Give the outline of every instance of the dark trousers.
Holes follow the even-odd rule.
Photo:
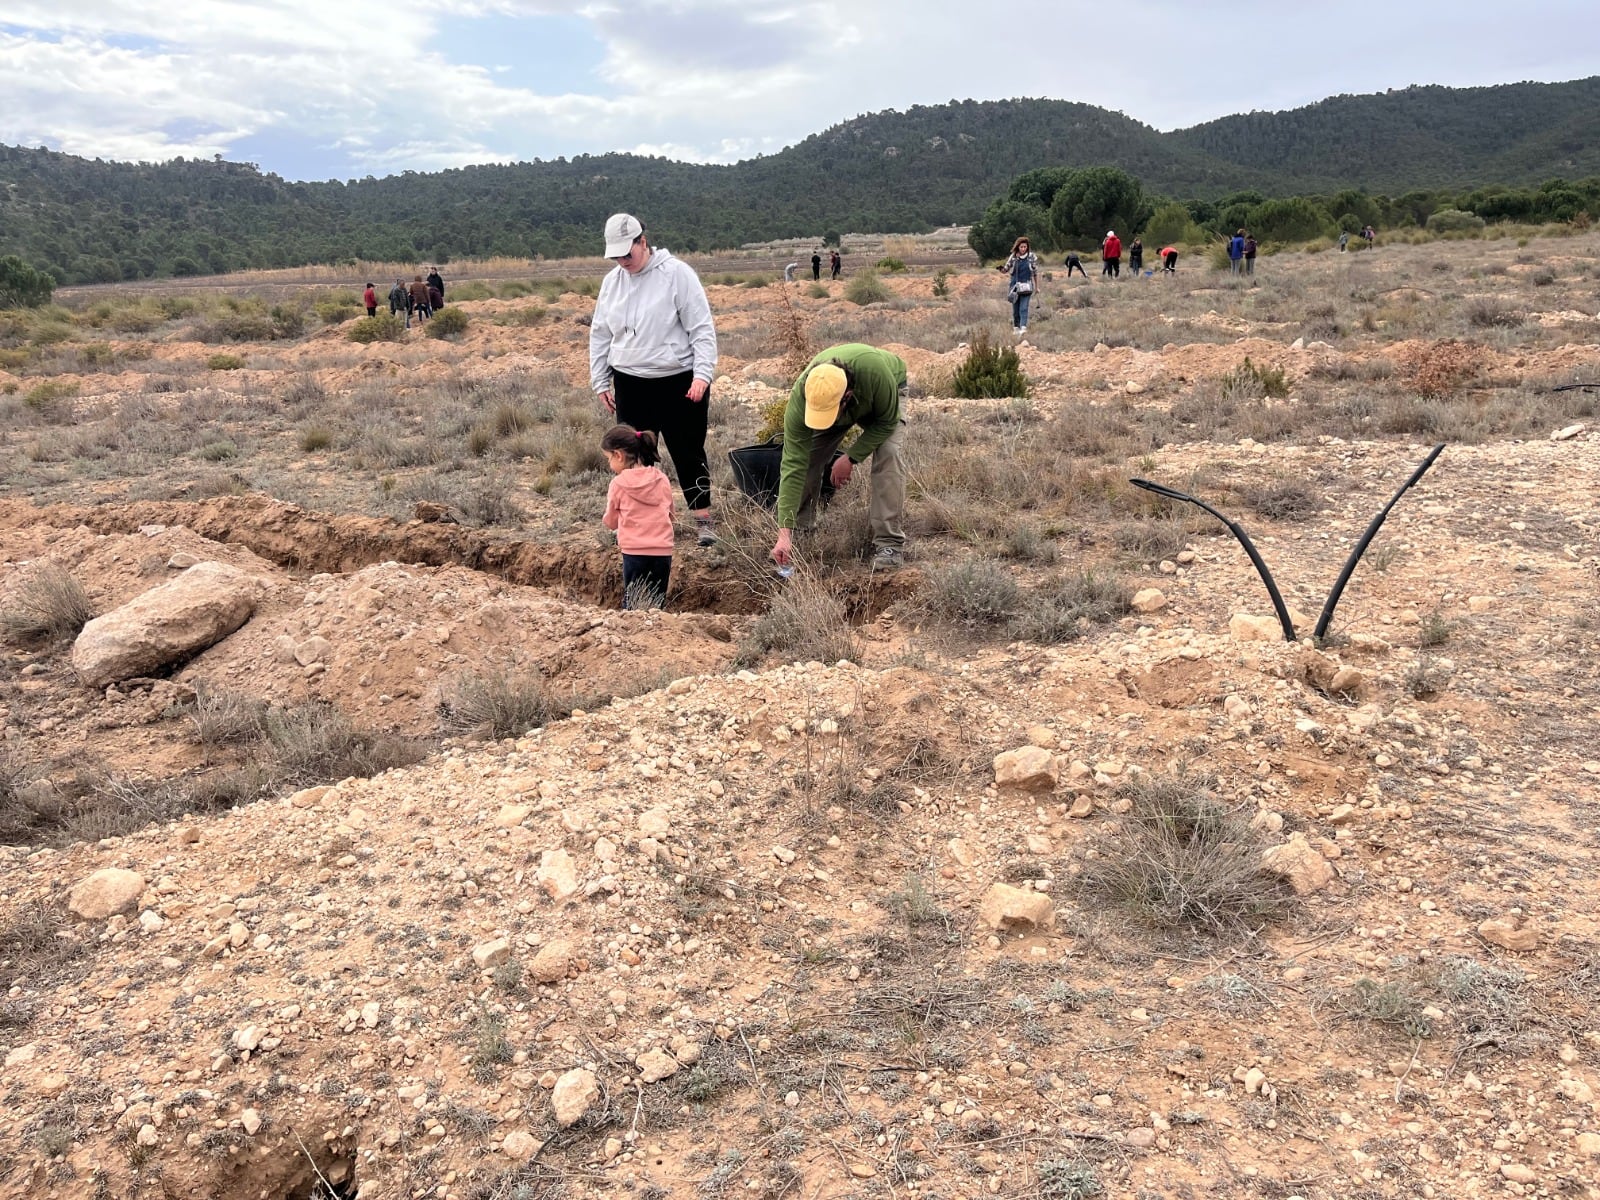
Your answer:
[[[1137,275],[1142,269],[1142,253],[1134,253],[1130,255],[1129,261],[1130,269]]]
[[[368,316],[372,317],[376,315],[377,309],[377,305],[368,305],[366,308]]]
[[[839,277],[841,269],[839,265],[833,265],[831,269],[831,278],[836,281]]]
[[[1081,261],[1075,257],[1066,260],[1067,272],[1068,278],[1070,279],[1074,270],[1087,279],[1087,274],[1082,266]]]
[[[820,262],[814,262],[812,268],[814,281],[820,280]]]
[[[688,371],[662,378],[644,378],[613,371],[613,386],[617,420],[638,430],[654,432],[663,440],[677,475],[687,507],[692,511],[708,510],[711,500],[709,468],[705,450],[710,392],[698,403],[689,400],[686,393],[693,382],[693,373]]]
[[[624,553],[622,557],[623,581],[623,593],[622,608],[627,609],[657,608],[664,606],[673,561],[671,556],[635,555]]]
[[[1107,275],[1115,277],[1120,277],[1120,256],[1105,258],[1103,264],[1103,275]]]
[[[1176,251],[1164,256],[1163,265],[1163,271],[1169,273],[1175,273],[1179,255]]]

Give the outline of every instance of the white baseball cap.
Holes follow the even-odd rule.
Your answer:
[[[622,257],[630,252],[633,242],[644,232],[641,224],[634,216],[624,213],[617,213],[608,218],[605,227],[605,257],[610,258]]]

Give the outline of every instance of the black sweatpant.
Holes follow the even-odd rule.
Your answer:
[[[624,553],[622,557],[623,583],[623,609],[664,607],[673,560],[671,556],[635,555]]]
[[[644,378],[613,370],[613,393],[616,404],[616,419],[639,430],[654,432],[663,440],[677,475],[687,507],[693,512],[708,509],[711,501],[709,468],[705,450],[710,392],[698,403],[688,400],[687,393],[694,379],[691,370],[663,378]]]

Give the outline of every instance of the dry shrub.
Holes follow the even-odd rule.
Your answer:
[[[741,666],[753,665],[768,653],[781,653],[786,660],[831,663],[842,660],[859,661],[861,650],[843,604],[812,571],[802,565],[796,567],[793,574],[773,597],[767,611],[753,623],[737,658]]]
[[[1096,856],[1086,859],[1078,885],[1090,900],[1127,909],[1144,923],[1159,930],[1194,929],[1218,935],[1238,935],[1285,914],[1290,900],[1281,883],[1260,870],[1262,843],[1243,810],[1229,807],[1215,796],[1215,778],[1181,771],[1173,775],[1137,776],[1119,791],[1134,805],[1096,847]]]
[[[1107,623],[1128,612],[1131,606],[1131,590],[1123,579],[1087,571],[1065,576],[1027,596],[1009,628],[1010,634],[1020,640],[1046,644],[1057,644],[1077,639],[1093,625]]]
[[[1413,349],[1401,362],[1402,375],[1421,397],[1435,398],[1449,395],[1476,378],[1482,368],[1483,357],[1480,347],[1452,339],[1448,339]]]
[[[68,570],[56,563],[45,563],[17,588],[10,600],[0,612],[0,634],[7,640],[18,645],[55,644],[73,638],[94,615],[83,587]]]
[[[393,768],[413,765],[426,757],[427,747],[411,739],[360,729],[333,705],[314,701],[293,708],[268,712],[266,732],[280,779],[287,784],[307,785],[336,781],[350,776],[369,777]]]
[[[1245,499],[1256,512],[1271,520],[1305,521],[1319,511],[1324,499],[1317,490],[1302,480],[1284,477],[1248,491]]]
[[[481,666],[458,678],[438,703],[442,729],[490,739],[520,736],[537,727],[569,716],[573,709],[590,703],[588,698],[575,694],[560,696],[537,668],[514,662],[504,666]]]
[[[266,702],[238,691],[226,689],[215,690],[203,684],[196,687],[196,699],[193,709],[188,715],[195,741],[205,747],[218,747],[226,745],[240,745],[258,741],[265,736],[268,708]]]
[[[1497,299],[1490,297],[1477,297],[1464,304],[1463,312],[1470,327],[1479,329],[1514,328],[1526,323],[1526,315]]]
[[[928,608],[934,616],[949,623],[971,628],[1002,626],[1008,623],[1021,607],[1022,593],[1015,579],[1005,567],[992,560],[979,558],[935,567],[928,574]]]

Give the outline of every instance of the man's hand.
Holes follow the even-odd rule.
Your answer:
[[[848,456],[842,456],[833,463],[831,470],[831,482],[835,488],[841,488],[848,484],[852,477],[854,465]]]
[[[771,552],[771,556],[777,565],[781,567],[790,565],[792,561],[792,531],[788,529],[780,529],[777,540]]]
[[[597,393],[599,400],[608,412],[614,415],[616,411],[616,405],[614,395],[610,390],[608,390]]]
[[[698,403],[703,401],[708,391],[709,385],[707,381],[696,377],[688,388],[687,397],[691,402]]]

